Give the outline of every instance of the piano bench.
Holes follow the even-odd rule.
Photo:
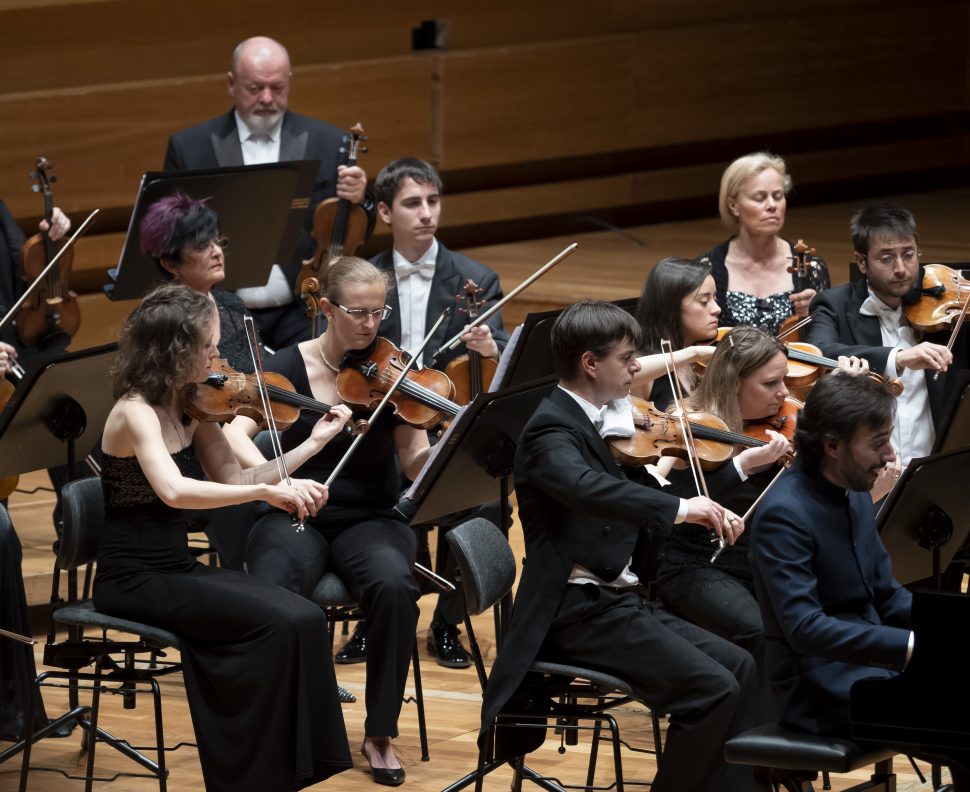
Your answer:
[[[867,746],[863,748],[850,740],[832,737],[825,737],[797,731],[777,724],[765,724],[728,740],[723,751],[728,763],[776,769],[787,771],[845,773],[870,765],[879,764],[869,781],[853,787],[846,792],[860,792],[864,790],[895,790],[895,776],[892,771],[892,750]],[[787,788],[801,789],[796,786]]]

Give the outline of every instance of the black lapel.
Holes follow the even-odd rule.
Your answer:
[[[455,297],[461,293],[462,283],[460,274],[454,264],[449,251],[439,242],[435,271],[428,300],[425,327],[427,333],[446,307],[456,308]],[[427,346],[423,358],[424,365],[430,365],[431,359],[442,343],[455,334],[466,322],[453,310],[451,316],[443,322]]]
[[[884,346],[881,333],[879,320],[877,316],[864,316],[858,312],[868,296],[868,287],[866,278],[861,278],[850,285],[849,294],[849,302],[846,312],[846,319],[854,344],[862,346]]]
[[[309,137],[308,131],[297,132],[292,129],[292,117],[288,112],[284,117],[281,130],[279,161],[292,161],[304,159]]]
[[[387,294],[386,303],[391,309],[391,314],[383,320],[378,331],[380,335],[386,338],[396,345],[400,345],[401,333],[401,325],[400,306],[393,263],[393,249],[389,249],[376,256],[373,263],[387,275],[390,286]]]
[[[594,452],[606,471],[620,478],[625,478],[621,468],[611,455],[608,444],[599,435],[589,418],[573,397],[556,386],[550,396],[552,400],[581,434],[590,448]]]

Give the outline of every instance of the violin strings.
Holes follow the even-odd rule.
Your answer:
[[[458,405],[430,390],[410,380],[405,379],[399,387],[402,392],[424,402],[428,406],[456,415],[459,409]],[[387,386],[392,383],[386,370],[379,375],[379,384]]]

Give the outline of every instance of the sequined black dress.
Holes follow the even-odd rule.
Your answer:
[[[104,456],[102,477],[107,515],[94,590],[95,605],[104,612],[165,628],[181,636],[184,680],[207,790],[289,791],[314,784],[352,765],[336,688],[325,619],[319,608],[295,594],[244,573],[201,565],[187,553],[186,522],[181,511],[162,504],[146,480],[136,459]],[[191,446],[172,455],[184,476],[199,477],[202,471]]]

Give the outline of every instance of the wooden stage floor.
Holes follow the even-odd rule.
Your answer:
[[[461,251],[495,268],[507,292],[572,241],[580,242],[580,249],[506,308],[506,323],[511,330],[530,311],[561,307],[583,297],[610,299],[637,296],[647,273],[659,258],[672,255],[693,257],[720,242],[725,236],[716,218],[624,229],[620,232],[583,230],[575,235],[490,246]],[[407,787],[418,790],[440,789],[474,767],[480,693],[473,670],[443,670],[425,655],[423,667],[432,761],[421,763],[413,705],[406,705],[401,720],[400,754],[408,772]],[[894,197],[916,213],[925,260],[961,261],[970,258],[969,188]],[[42,491],[29,496],[18,492],[10,498],[10,513],[24,546],[24,568],[29,601],[36,606],[46,602],[50,589],[53,495]],[[826,258],[835,284],[847,281],[851,249],[847,228],[850,215],[862,202],[789,209],[785,231],[788,238],[803,238]],[[362,700],[343,707],[356,768],[314,788],[344,791],[367,788],[370,782],[360,766],[359,748],[363,726],[363,666],[338,666],[338,679]],[[72,347],[79,349],[113,340],[132,303],[112,303],[100,294],[82,296],[83,323]],[[560,756],[551,737],[545,748],[529,759],[529,764],[577,783],[583,778],[588,741]],[[107,701],[103,726],[142,745],[149,741],[151,722],[147,700],[134,711],[124,711],[116,701]],[[163,680],[167,742],[191,741],[192,731],[180,678]],[[170,756],[170,789],[176,792],[202,789],[196,752],[189,747]],[[36,750],[36,761],[70,770],[78,761],[78,738],[44,741]],[[638,745],[650,745],[649,719],[635,706],[619,714],[624,735]],[[49,792],[79,789],[78,783],[50,773],[36,773],[29,788]],[[638,756],[625,759],[628,777],[651,778],[654,768],[652,760]],[[482,617],[475,623],[490,662],[494,658],[491,618]],[[0,765],[0,792],[15,788],[19,762]],[[919,788],[910,766],[901,759],[896,761],[901,791]],[[156,789],[150,780],[122,778],[115,788],[127,791]],[[129,769],[104,748],[98,767],[104,772]],[[512,773],[503,769],[486,782],[487,790],[506,790]],[[58,691],[45,692],[49,714],[63,712],[65,697]],[[434,603],[425,597],[418,636],[423,644]],[[46,474],[36,473],[23,477],[20,485],[27,489],[46,484]],[[834,790],[844,789],[866,775],[833,779]],[[522,555],[521,534],[516,526],[511,538],[518,557]],[[613,780],[604,761],[600,781]],[[43,650],[37,649],[39,667]]]

